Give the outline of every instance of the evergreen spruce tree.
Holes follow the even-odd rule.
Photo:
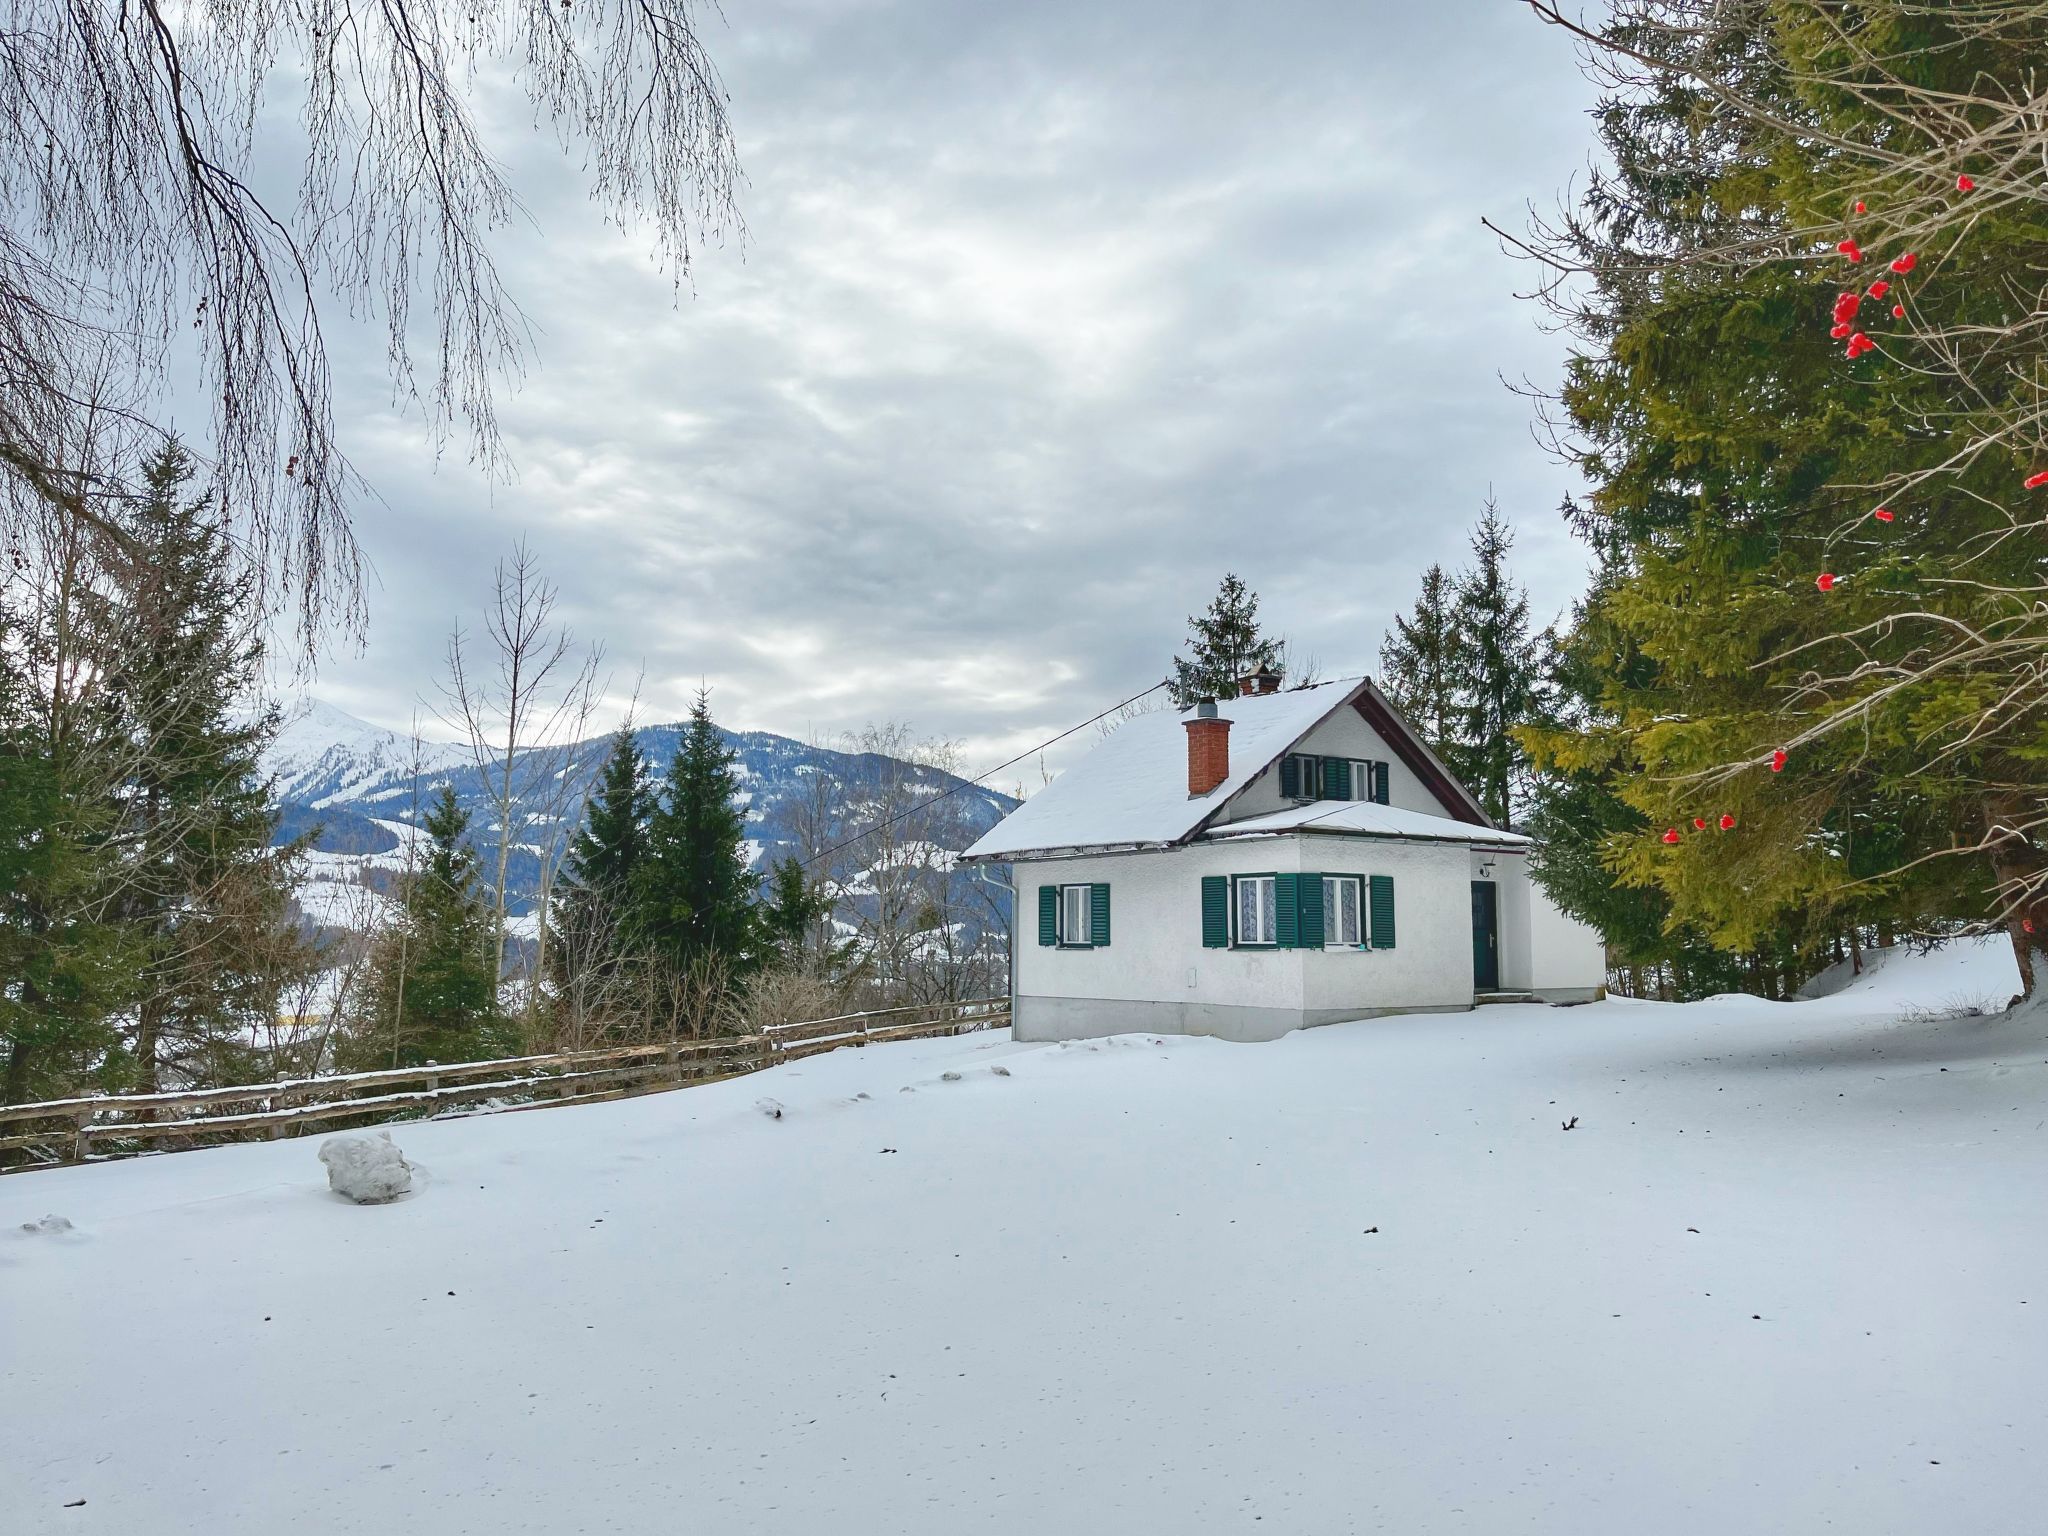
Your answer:
[[[1189,657],[1174,657],[1169,691],[1177,709],[1188,709],[1206,699],[1220,699],[1234,696],[1240,678],[1263,667],[1279,670],[1283,652],[1280,640],[1261,635],[1257,617],[1258,599],[1235,574],[1226,574],[1215,598],[1204,612],[1189,617]]]
[[[732,765],[736,757],[711,719],[706,691],[698,693],[667,778],[663,799],[651,817],[649,850],[634,904],[634,930],[653,953],[682,973],[706,958],[720,962],[730,976],[743,976],[758,967],[764,957],[755,899],[760,879],[749,869],[744,844],[745,813],[736,799],[738,784]]]
[[[237,707],[259,684],[263,645],[253,574],[238,566],[225,520],[209,495],[187,493],[196,466],[174,439],[143,466],[143,494],[123,511],[111,592],[119,642],[110,660],[109,701],[132,748],[123,792],[125,864],[116,914],[134,941],[139,961],[130,1045],[136,1089],[154,1092],[164,1071],[181,1084],[235,1081],[247,1064],[250,1027],[273,1020],[282,989],[316,969],[318,956],[298,935],[288,912],[302,848],[271,846],[279,817],[271,785],[260,775],[259,754],[278,726],[275,708],[238,718]]]
[[[120,878],[114,835],[118,805],[109,795],[81,792],[71,764],[79,746],[53,732],[21,653],[0,648],[0,1050],[0,1103],[68,1096],[94,1087],[119,1089],[126,1082],[114,1019],[131,995],[136,958],[123,930],[108,920],[109,893]]]
[[[629,724],[615,732],[581,825],[569,846],[563,869],[564,887],[556,902],[556,939],[551,948],[557,988],[568,987],[585,968],[609,966],[629,950],[635,936],[636,902],[650,857],[652,820],[658,804],[646,759]]]
[[[1688,32],[1687,67],[1715,70],[1711,80],[1669,71],[1655,91],[1617,90],[1598,114],[1612,173],[1593,189],[1557,253],[1593,279],[1574,294],[1585,348],[1569,367],[1562,395],[1594,492],[1576,520],[1602,565],[1588,614],[1627,641],[1600,654],[1599,713],[1582,728],[1529,734],[1552,772],[1601,772],[1641,825],[1616,827],[1600,854],[1618,884],[1659,893],[1679,925],[1739,953],[1795,950],[1790,966],[1815,969],[1847,929],[1941,928],[2001,918],[2037,991],[2048,976],[2048,902],[2030,915],[1996,896],[2048,868],[2048,839],[1985,834],[2038,816],[2048,733],[2026,635],[2038,633],[2039,541],[2012,536],[2015,489],[2037,460],[1999,440],[2010,398],[2033,399],[2040,328],[2013,308],[2040,240],[2039,204],[1958,202],[1948,230],[1915,234],[1922,251],[1942,249],[1939,280],[1900,285],[1903,326],[1865,285],[1889,275],[1871,234],[1874,274],[1830,252],[1848,209],[1908,207],[1925,193],[1910,165],[1889,181],[1898,145],[1951,139],[1940,100],[2022,86],[2042,43],[1957,26],[1942,8],[1890,8],[1859,36],[1857,59],[1910,62],[1911,89],[1892,99],[1843,81],[1839,33],[1819,6],[1799,0],[1769,30],[1713,51]],[[1923,362],[1918,337],[1968,335],[1969,390]],[[1888,346],[1876,357],[1850,360],[1828,327],[1842,301]],[[1953,665],[1928,666],[1955,633],[1999,634],[2000,645]],[[1616,42],[1636,51],[1668,44],[1652,26],[1616,21]],[[1872,486],[1908,489],[1875,520]]]
[[[1423,575],[1421,593],[1410,616],[1396,615],[1394,632],[1385,638],[1381,650],[1381,685],[1406,719],[1440,755],[1454,756],[1463,722],[1458,687],[1463,640],[1452,583],[1440,564],[1433,564]]]
[[[1457,640],[1453,673],[1459,716],[1458,739],[1452,761],[1494,821],[1507,826],[1514,808],[1512,790],[1526,762],[1513,732],[1537,718],[1542,660],[1541,641],[1529,633],[1527,595],[1511,581],[1506,564],[1513,537],[1490,496],[1471,538],[1475,565],[1461,576],[1456,586],[1454,620]]]
[[[793,856],[778,861],[772,871],[760,916],[768,939],[786,965],[802,960],[811,928],[831,912],[833,903],[821,888],[810,881],[801,863]]]
[[[1760,953],[1791,941],[1783,929],[1757,935],[1746,954],[1717,947],[1696,923],[1680,918],[1662,889],[1620,882],[1611,864],[1611,848],[1640,841],[1653,832],[1649,822],[1622,794],[1628,764],[1610,733],[1605,680],[1617,672],[1640,678],[1654,674],[1655,665],[1603,616],[1604,577],[1596,577],[1595,589],[1577,608],[1571,630],[1552,653],[1545,670],[1550,720],[1516,733],[1530,747],[1535,771],[1525,824],[1535,839],[1530,872],[1558,908],[1594,928],[1606,941],[1608,963],[1632,995],[1680,1001],[1756,986]],[[1568,762],[1559,760],[1558,744],[1571,744]]]
[[[344,1067],[357,1070],[488,1059],[513,1053],[519,1044],[515,1027],[500,1014],[493,957],[494,911],[479,880],[476,854],[466,841],[469,818],[445,783],[423,823],[427,844],[425,860],[400,889],[397,920],[380,936],[341,1057]]]

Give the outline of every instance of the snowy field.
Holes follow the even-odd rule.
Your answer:
[[[359,1209],[328,1194],[312,1138],[0,1179],[0,1532],[231,1533],[1048,1533],[2023,1533],[2048,1526],[2048,1020],[1929,1020],[1924,1011],[2010,993],[2011,957],[1996,946],[1910,958],[1815,1002],[1513,1007],[1322,1028],[1261,1046],[1133,1037],[1060,1048],[985,1036],[842,1051],[772,1073],[663,1097],[397,1129],[427,1182],[401,1204]],[[49,1212],[71,1220],[68,1234],[19,1230]]]

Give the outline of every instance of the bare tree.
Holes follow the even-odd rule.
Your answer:
[[[464,736],[494,815],[495,861],[492,885],[496,966],[504,974],[512,852],[534,831],[544,840],[533,848],[540,865],[534,895],[544,903],[565,844],[565,823],[595,762],[589,753],[578,754],[596,704],[602,649],[594,645],[577,656],[573,633],[555,618],[559,591],[541,574],[530,548],[521,540],[508,560],[499,560],[484,625],[491,661],[480,674],[459,624],[448,644],[444,720]]]
[[[557,1050],[584,1050],[606,1045],[632,1042],[638,1034],[638,1003],[629,959],[617,941],[615,914],[595,910],[559,936],[564,948],[557,956],[550,1045]]]
[[[835,906],[819,915],[804,938],[806,959],[822,964],[841,950],[843,921],[837,911],[833,875],[835,856],[851,836],[847,790],[842,778],[813,763],[799,768],[796,785],[784,795],[776,807],[777,831],[795,844],[795,856],[802,867],[824,885]],[[815,753],[833,751],[831,744],[815,736],[808,742]]]
[[[98,375],[129,380],[138,399],[175,379],[180,398],[208,400],[216,478],[276,596],[295,603],[308,644],[333,608],[357,616],[356,559],[345,510],[356,484],[336,432],[318,296],[331,291],[350,313],[382,322],[394,388],[442,441],[461,427],[487,469],[501,461],[493,402],[530,356],[529,334],[492,261],[492,237],[523,212],[478,124],[478,81],[511,83],[587,172],[591,193],[610,221],[649,229],[656,257],[683,283],[697,242],[740,232],[735,199],[740,177],[725,95],[700,35],[694,0],[528,0],[467,8],[413,0],[216,0],[193,6],[158,0],[0,0],[0,446],[0,471],[87,517],[91,506],[67,495],[55,446],[76,426]],[[297,196],[288,204],[259,195],[251,169],[258,142],[272,156],[287,139],[270,99],[299,94]],[[151,433],[141,414],[122,418],[137,438]]]
[[[406,921],[406,902],[420,873],[420,779],[426,767],[426,743],[420,734],[420,718],[416,712],[412,718],[412,744],[406,755],[406,780],[412,784],[412,808],[406,820],[406,860],[400,870],[396,901],[387,902],[385,928],[370,941],[374,949],[385,944],[395,948],[391,1009],[391,1066],[396,1067],[406,1028],[406,981],[412,977],[412,924]]]
[[[359,874],[323,900],[318,921],[301,906],[301,913],[313,928],[321,963],[318,969],[302,975],[283,991],[274,1018],[253,1042],[260,1075],[272,1078],[316,1075],[331,1067],[335,1036],[342,1021],[354,1012],[377,937],[388,925],[390,903]]]
[[[770,1026],[794,1024],[832,1018],[851,1009],[853,992],[847,980],[833,975],[812,963],[773,968],[751,979],[745,988],[737,990],[728,998],[720,1021],[726,1033],[757,1036]]]
[[[831,845],[811,858],[834,904],[833,921],[849,933],[857,972],[878,1002],[891,1004],[967,997],[995,963],[981,897],[956,867],[955,852],[969,840],[969,802],[954,791],[961,764],[958,744],[940,739],[920,740],[906,724],[871,725],[847,737],[840,749],[855,761],[844,782],[838,784]]]
[[[702,953],[684,964],[652,952],[634,957],[629,968],[636,992],[635,1025],[641,1043],[675,1042],[706,1038],[719,1033],[733,988],[727,967],[719,955]]]

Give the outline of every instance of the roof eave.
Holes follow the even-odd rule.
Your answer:
[[[1178,842],[1170,840],[1105,844],[1067,845],[976,854],[961,854],[956,857],[956,864],[1010,863],[1025,861],[1088,857],[1165,850],[1178,846]]]
[[[1532,845],[1526,842],[1508,842],[1504,840],[1331,827],[1309,824],[1294,827],[1262,828],[1235,832],[1225,827],[1203,835],[1205,840],[1224,841],[1253,838],[1310,835],[1418,843],[1505,853],[1528,853]]]
[[[1499,830],[1471,790],[1456,776],[1385,695],[1367,677],[1354,692],[1352,700],[1369,726],[1383,737],[1447,809],[1464,812],[1456,818],[1489,830]],[[1368,710],[1362,703],[1367,699],[1372,705]]]

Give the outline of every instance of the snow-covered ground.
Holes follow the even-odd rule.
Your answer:
[[[421,1181],[399,1204],[357,1208],[330,1194],[311,1139],[0,1179],[0,1529],[11,1532],[802,1533],[1124,1532],[2013,1533],[2041,1531],[2048,1446],[2048,1018],[1933,1020],[1925,1011],[2012,990],[2009,954],[1980,946],[1904,958],[1819,1001],[1512,1007],[1321,1028],[1263,1046],[1134,1036],[1061,1048],[985,1036],[842,1051],[750,1079],[628,1102],[397,1128]],[[52,1213],[72,1230],[19,1230]]]
[[[316,870],[299,883],[292,893],[305,919],[316,926],[328,929],[345,929],[360,933],[374,933],[396,919],[398,905],[387,896],[364,885],[353,873],[338,879],[327,878]]]

